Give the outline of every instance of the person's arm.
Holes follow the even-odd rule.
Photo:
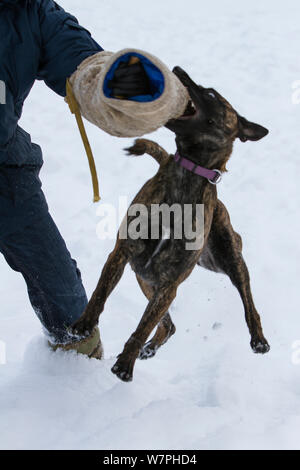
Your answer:
[[[65,96],[66,92],[65,87],[66,79],[71,76],[81,62],[88,57],[97,53],[103,50],[86,29],[80,25],[75,17],[67,12],[52,0],[39,0],[39,17],[41,36],[41,46],[42,44],[39,72],[37,78],[44,80],[49,87],[61,96]],[[111,83],[111,87],[114,95],[121,95],[125,98],[141,94],[147,93],[148,89],[148,84],[147,77],[141,64],[129,65],[123,64],[116,73],[114,79]]]
[[[109,69],[105,67],[108,56],[114,55],[104,51],[85,28],[79,25],[75,17],[65,11],[52,0],[35,0],[39,20],[41,46],[39,70],[36,78],[44,80],[49,87],[61,96],[66,97],[66,81],[70,77],[70,83],[83,116],[91,122],[112,135],[131,137],[137,137],[153,131],[164,125],[172,118],[178,117],[184,113],[188,99],[188,93],[177,77],[158,59],[147,53],[147,58],[142,54],[139,61],[131,61],[132,54],[130,49],[127,62],[119,64],[107,84],[103,82]],[[110,97],[118,99],[110,101]],[[147,107],[142,103],[147,102]],[[149,69],[148,73],[145,68]]]
[[[58,94],[62,96],[66,96],[66,79],[71,76],[81,62],[88,57],[97,53],[103,50],[99,44],[92,38],[90,33],[80,25],[75,17],[67,12],[52,0],[36,0],[40,29],[41,50],[39,67],[37,79],[44,80],[49,87]]]

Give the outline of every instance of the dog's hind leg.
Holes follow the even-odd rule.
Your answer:
[[[73,334],[84,335],[91,332],[98,322],[100,314],[103,312],[106,300],[121,278],[128,260],[122,248],[120,240],[118,240],[114,250],[109,256],[102,271],[99,281],[95,290],[83,314],[77,322],[72,327]]]
[[[176,328],[172,321],[171,317],[168,311],[167,312],[159,323],[155,334],[142,348],[140,351],[139,356],[140,359],[148,359],[153,357],[161,346],[166,343],[171,336],[176,332]],[[153,297],[155,292],[154,289],[137,275],[136,277],[143,292],[149,301]]]
[[[244,305],[246,321],[251,335],[251,347],[255,353],[264,353],[268,352],[270,348],[268,343],[264,336],[259,315],[255,307],[251,291],[249,273],[245,262],[242,255],[242,241],[240,236],[233,230],[228,213],[225,206],[218,200],[214,215],[212,226],[206,246],[197,264],[216,272],[222,272],[228,275],[239,292]]]
[[[118,357],[117,361],[111,371],[118,376],[122,380],[127,382],[132,380],[134,365],[140,351],[151,332],[164,316],[176,295],[177,286],[174,282],[174,284],[158,289],[152,297],[136,330],[125,344],[123,351]]]
[[[140,351],[139,355],[139,359],[145,360],[154,357],[158,349],[168,341],[171,336],[175,334],[176,328],[173,323],[169,313],[167,312],[159,323],[156,331],[154,335],[151,340],[146,343]]]

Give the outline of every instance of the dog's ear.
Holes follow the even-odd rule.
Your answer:
[[[266,136],[269,132],[267,129],[262,126],[255,123],[249,121],[245,118],[240,116],[238,116],[239,122],[238,120],[239,130],[238,136],[242,142],[246,142],[247,140],[256,141],[260,140],[261,139]]]

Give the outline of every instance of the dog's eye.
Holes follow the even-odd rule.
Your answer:
[[[206,97],[210,99],[216,100],[217,97],[215,93],[212,89],[207,89],[205,93]]]
[[[215,124],[215,121],[212,119],[208,119],[207,122],[210,126]]]

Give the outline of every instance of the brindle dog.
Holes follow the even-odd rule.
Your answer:
[[[186,243],[190,241],[183,235],[182,239],[164,239],[161,233],[159,239],[121,239],[119,231],[117,242],[104,267],[99,282],[83,315],[73,327],[73,332],[82,335],[89,333],[98,321],[99,315],[103,312],[106,300],[122,276],[125,266],[129,262],[136,275],[141,288],[149,302],[142,318],[136,330],[127,341],[112,370],[122,381],[131,381],[136,358],[146,359],[155,355],[158,348],[164,344],[175,331],[168,309],[175,298],[178,286],[190,275],[196,264],[213,271],[227,274],[238,290],[244,305],[246,320],[251,336],[251,347],[255,353],[267,353],[270,348],[263,334],[260,318],[253,301],[248,270],[242,255],[242,240],[232,227],[229,215],[224,205],[217,197],[216,186],[211,184],[207,179],[183,168],[174,160],[174,156],[169,154],[156,143],[139,138],[128,151],[132,155],[140,155],[147,153],[154,157],[160,166],[156,175],[145,184],[135,198],[132,204],[144,204],[149,210],[152,204],[166,204],[170,207],[175,203],[192,205],[194,209],[197,204],[204,204],[204,247],[196,250],[186,250]],[[239,138],[244,142],[248,140],[256,141],[267,135],[268,130],[241,117],[223,97],[213,89],[207,89],[195,84],[187,74],[178,66],[173,71],[188,89],[191,100],[183,117],[169,122],[166,127],[176,134],[177,152],[196,164],[211,169],[226,171],[226,164],[232,152],[234,139]],[[157,330],[152,339],[145,344],[148,337],[158,324]],[[195,211],[193,211],[193,227],[195,223]],[[127,215],[128,221],[132,220],[132,216]]]

